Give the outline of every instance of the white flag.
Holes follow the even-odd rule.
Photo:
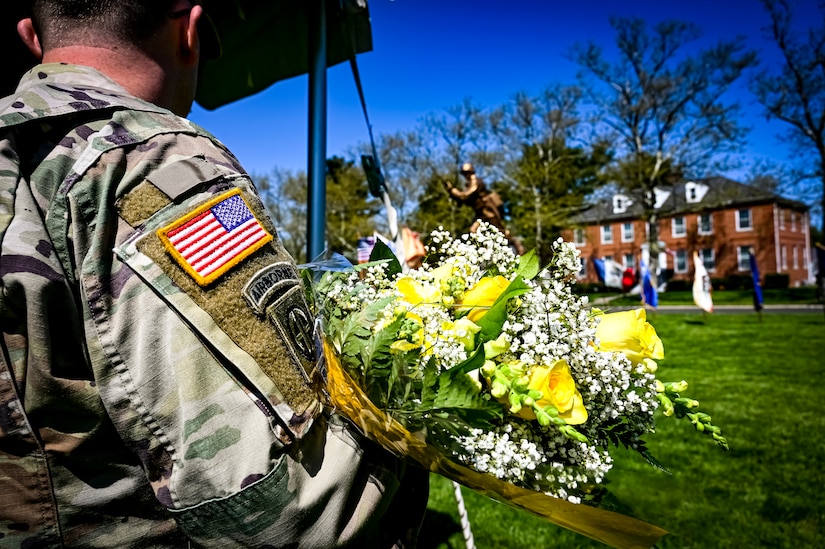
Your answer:
[[[693,286],[693,298],[696,305],[703,310],[710,313],[713,308],[713,304],[711,295],[712,289],[710,278],[702,260],[699,256],[698,252],[694,251],[693,258],[694,262],[695,274]]]
[[[605,273],[604,278],[604,283],[606,287],[622,289],[622,276],[624,268],[623,268],[622,264],[612,260],[606,259],[604,261],[604,269]]]

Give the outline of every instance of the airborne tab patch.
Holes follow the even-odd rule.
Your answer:
[[[201,286],[206,286],[215,280],[265,244],[273,240],[273,236],[262,226],[242,197],[239,189],[234,189],[219,196],[156,232],[166,249],[183,269]]]

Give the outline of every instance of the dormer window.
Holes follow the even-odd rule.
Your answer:
[[[660,209],[666,201],[667,201],[671,194],[669,190],[657,188],[654,188],[654,209]]]
[[[696,203],[700,202],[708,191],[709,186],[694,182],[687,182],[685,185],[685,199],[687,203]]]
[[[627,196],[619,194],[613,195],[613,213],[618,214],[625,213],[627,209],[632,203],[632,202]]]

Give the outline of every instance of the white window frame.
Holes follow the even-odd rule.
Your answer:
[[[697,215],[697,230],[698,234],[703,235],[709,235],[713,234],[713,214],[709,213]],[[703,228],[702,218],[707,217],[709,227],[708,231],[704,231]]]
[[[675,251],[674,262],[674,272],[681,274],[688,272],[688,257],[687,250],[683,249],[679,249]]]
[[[585,228],[574,228],[574,244],[577,246],[584,246],[586,243],[585,232]]]
[[[672,231],[672,237],[683,237],[687,235],[687,231],[686,220],[685,216],[676,216],[671,219]],[[681,232],[677,230],[677,220],[681,220]]]
[[[633,242],[635,237],[634,236],[634,226],[632,222],[624,222],[621,229],[622,233],[621,238],[622,242]],[[629,233],[627,230],[629,227]]]
[[[779,211],[779,228],[781,229],[785,229],[785,210],[780,208]]]
[[[700,257],[702,260],[705,267],[708,272],[716,272],[715,250],[712,248],[704,248],[699,250]],[[709,259],[706,258],[706,253],[704,252],[709,252]]]
[[[787,271],[787,245],[783,244],[781,247],[781,259],[780,272],[785,271]]]
[[[753,221],[752,210],[749,208],[742,208],[736,210],[736,228],[737,232],[749,231],[753,230]],[[747,212],[747,226],[742,226],[742,212]]]
[[[797,229],[796,217],[796,213],[795,211],[791,211],[791,231],[796,233]]]
[[[613,244],[613,236],[612,225],[608,224],[609,225],[601,225],[601,244]]]
[[[737,268],[739,272],[750,272],[750,264],[749,253],[753,246],[737,246]]]
[[[799,267],[799,258],[798,249],[797,245],[794,245],[792,250],[793,262],[793,269],[798,269]]]
[[[636,260],[635,255],[631,253],[626,253],[628,254],[623,254],[622,259],[622,264],[625,269],[630,268],[636,271]]]

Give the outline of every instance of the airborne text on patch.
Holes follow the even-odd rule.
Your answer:
[[[316,366],[316,352],[313,331],[313,319],[306,302],[298,273],[292,264],[285,262],[280,262],[269,265],[255,273],[243,289],[243,294],[253,310],[260,315],[264,314],[276,328],[295,362],[301,366],[301,370],[307,380],[311,380],[311,374]]]
[[[264,314],[267,303],[274,297],[281,295],[298,282],[298,273],[290,263],[280,262],[268,266],[258,271],[246,285],[243,291],[245,297],[255,311],[259,314]]]

